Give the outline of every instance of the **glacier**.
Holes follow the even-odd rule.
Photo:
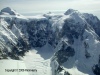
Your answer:
[[[1,61],[5,59],[9,61],[12,59],[12,60],[16,60],[18,61],[20,60],[24,62],[26,66],[26,68],[37,69],[37,73],[32,73],[34,72],[29,73],[29,75],[100,75],[100,21],[97,17],[92,14],[86,13],[82,13],[77,10],[72,9],[68,9],[65,13],[62,14],[48,13],[43,14],[34,16],[29,16],[31,17],[24,16],[16,12],[16,11],[9,7],[5,7],[7,8],[2,9],[0,13],[0,57]]]

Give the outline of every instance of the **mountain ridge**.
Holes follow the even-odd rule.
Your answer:
[[[25,54],[33,48],[42,48],[42,47],[47,45],[48,44],[54,48],[54,53],[50,59],[51,59],[51,66],[50,66],[52,69],[52,75],[70,75],[70,74],[74,75],[74,71],[71,70],[75,67],[76,67],[78,72],[83,72],[80,74],[86,75],[84,74],[91,75],[99,75],[100,67],[99,68],[100,61],[99,63],[100,47],[100,24],[100,20],[95,16],[91,14],[85,13],[80,13],[78,10],[70,9],[61,15],[51,14],[53,13],[48,14],[44,14],[39,18],[40,17],[28,18],[19,17],[21,18],[16,17],[11,17],[7,16],[7,17],[0,16],[1,23],[0,26],[0,31],[1,29],[0,36],[0,54],[2,59],[7,58],[15,59],[19,60],[20,58],[20,56],[25,56]],[[40,54],[41,56],[41,51]]]
[[[11,15],[15,15],[20,16],[20,14],[16,12],[16,11],[9,7],[6,7],[2,9],[0,13],[0,15],[5,15],[6,14]]]

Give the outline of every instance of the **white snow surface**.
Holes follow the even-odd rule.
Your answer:
[[[41,48],[39,48],[33,49],[26,53],[23,59],[22,57],[22,59],[25,63],[27,68],[34,69],[38,70],[36,71],[38,72],[31,72],[30,75],[52,75],[52,70],[50,69],[52,69],[50,65],[50,61],[51,63],[50,59],[54,52],[52,51],[54,51],[52,47],[47,43],[46,45]]]
[[[3,60],[0,60],[0,75],[29,75],[29,73],[25,71],[23,72],[19,71],[21,72],[17,71],[11,72],[10,70],[9,72],[7,71],[4,70],[9,70],[13,69],[11,70],[15,69],[19,69],[17,70],[22,69],[26,69],[25,63],[23,61],[15,60],[10,60],[12,59],[6,60],[7,59]]]
[[[46,45],[41,48],[32,49],[28,52],[27,52],[23,58],[21,57],[20,57],[22,61],[12,60],[11,59],[7,60],[0,60],[0,74],[5,75],[52,75],[52,70],[50,69],[52,69],[50,65],[51,61],[50,60],[54,52],[54,49],[47,43]],[[5,70],[6,69],[34,69],[38,71],[36,72],[10,72],[8,73],[4,72]],[[10,64],[12,65],[9,65]]]
[[[68,61],[63,64],[65,70],[69,72],[70,74],[75,75],[94,75],[91,69],[94,64],[98,64],[98,57],[100,53],[100,43],[97,39],[97,34],[93,31],[91,29],[89,30],[85,30],[84,34],[83,35],[84,41],[81,41],[80,37],[79,39],[74,39],[74,44],[72,46],[75,50],[75,54],[74,56],[69,58]],[[36,72],[32,72],[28,74],[30,75],[55,75],[53,71],[56,69],[57,69],[58,65],[59,65],[57,61],[51,62],[51,59],[53,55],[55,52],[52,46],[51,46],[47,43],[46,45],[41,48],[34,48],[28,51],[23,58],[21,56],[21,58],[26,66],[26,68],[35,69],[38,71]],[[63,26],[64,20],[73,18],[77,24],[79,21],[80,23],[85,24],[86,22],[84,18],[84,17],[86,18],[88,17],[85,17],[90,15],[86,14],[83,15],[78,12],[79,11],[74,10],[70,10],[67,14],[68,15],[62,15],[48,14],[35,16],[27,17],[27,18],[23,16],[13,16],[15,17],[27,20],[38,19],[47,19],[51,18],[50,21],[52,25],[54,32],[57,27],[60,31],[61,30]],[[2,47],[7,45],[4,44],[8,42],[8,40],[11,40],[15,45],[16,43],[16,39],[21,36],[23,35],[20,30],[15,26],[17,25],[13,25],[12,30],[8,29],[7,26],[10,26],[3,20],[5,19],[0,19],[1,24],[0,25],[0,49],[4,48]],[[88,43],[89,47],[87,50],[90,53],[91,57],[87,59],[85,56],[85,51],[84,42]],[[1,16],[3,17],[10,16],[10,17],[13,15],[8,15],[9,13],[4,12],[6,13]],[[61,44],[59,42],[59,44],[56,48],[55,50],[57,51],[56,49],[59,49]],[[59,75],[64,75],[64,71],[63,71],[58,74]],[[14,63],[14,61],[8,60],[6,61],[10,62]],[[9,53],[11,51],[9,47],[8,48]],[[91,19],[91,15],[89,19]],[[96,22],[97,22],[96,18],[95,21]],[[63,40],[67,40],[66,38]],[[1,64],[1,60],[0,62]]]
[[[20,14],[16,12],[16,11],[9,7],[5,7],[7,8],[2,9],[0,13],[0,15],[15,15],[20,16]]]
[[[98,64],[98,60],[96,60],[100,58],[98,57],[100,53],[100,43],[93,34],[94,33],[92,33],[88,31],[86,29],[83,37],[86,38],[86,37],[88,38],[83,41],[80,40],[82,39],[75,39],[73,46],[72,46],[75,50],[75,55],[72,57],[68,59],[69,60],[62,65],[64,66],[66,71],[67,71],[73,75],[94,75],[92,71],[92,68],[94,64]],[[88,43],[89,47],[87,50],[90,55],[91,55],[90,58],[86,58],[85,55],[85,51],[84,42]]]

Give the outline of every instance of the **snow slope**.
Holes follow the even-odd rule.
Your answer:
[[[2,9],[0,13],[0,15],[15,15],[19,16],[21,15],[14,10],[9,7],[5,7],[7,8]]]
[[[50,61],[51,63],[50,59],[54,52],[53,53],[53,48],[48,44],[47,44],[41,48],[33,49],[26,53],[23,59],[22,57],[22,59],[25,63],[27,68],[34,69],[38,70],[36,71],[38,72],[31,72],[30,75],[52,75],[52,69],[51,71]]]
[[[5,71],[7,70],[16,69],[20,70],[18,69],[26,69],[25,63],[23,61],[15,60],[0,60],[0,75],[29,75],[29,73],[27,72],[23,72],[19,71],[21,72],[15,71],[13,72],[9,71]]]
[[[26,65],[27,68],[36,69],[37,69],[37,72],[31,73],[30,74],[30,75],[34,74],[35,75],[72,75],[98,75],[100,74],[100,56],[99,58],[100,52],[100,20],[95,16],[91,14],[85,13],[80,13],[79,11],[71,9],[67,10],[64,14],[60,14],[60,15],[52,13],[48,13],[43,15],[39,15],[30,17],[27,18],[21,15],[17,15],[17,12],[16,12],[10,8],[5,8],[1,10],[0,19],[1,23],[0,24],[0,55],[2,59],[7,58],[16,59],[20,59],[24,61]],[[3,14],[3,13],[7,13],[8,14]]]

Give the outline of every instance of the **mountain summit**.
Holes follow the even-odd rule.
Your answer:
[[[35,16],[31,18],[22,19],[24,17],[18,18],[18,16],[12,17],[7,16],[7,17],[0,16],[0,59],[15,59],[20,60],[22,55],[26,60],[27,61],[25,61],[28,66],[28,68],[36,69],[38,70],[37,74],[33,74],[36,75],[100,75],[100,20],[95,16],[91,14],[86,13],[82,13],[78,11],[73,9],[69,9],[63,14],[51,14],[51,13],[39,16],[40,17]],[[8,7],[1,10],[1,14],[5,14],[6,13],[10,15],[17,15],[17,13],[12,9]],[[36,65],[36,67],[34,66],[32,65]],[[37,66],[38,64],[38,68]]]
[[[20,14],[19,15],[16,11],[9,7],[5,7],[7,8],[3,8],[0,13],[0,15],[8,14],[9,15],[15,15],[19,16]]]
[[[67,15],[77,12],[78,12],[78,10],[70,9],[69,9],[63,14]]]

